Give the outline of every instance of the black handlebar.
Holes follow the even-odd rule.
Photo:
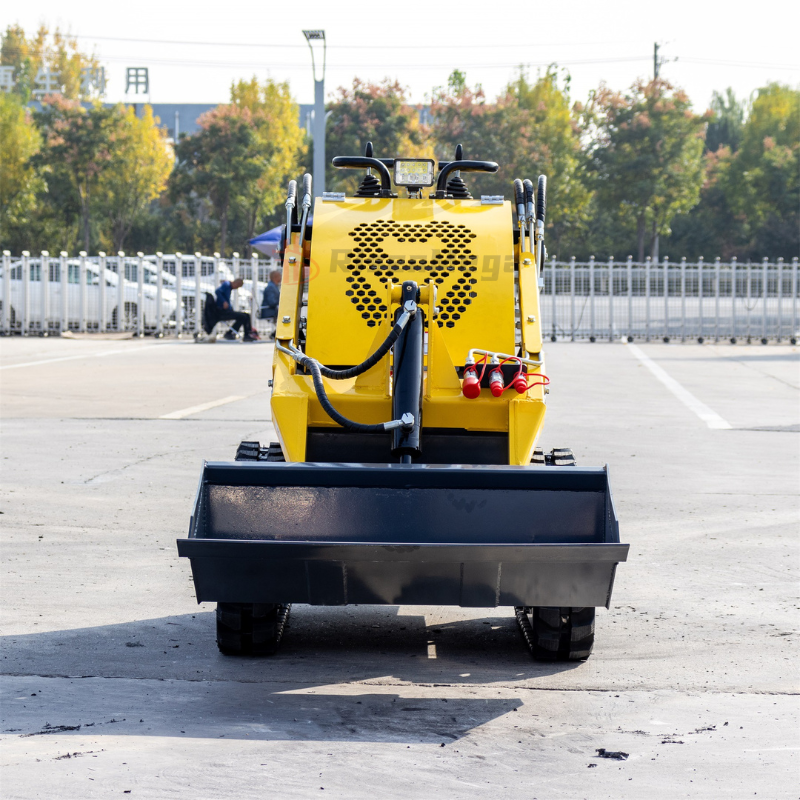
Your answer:
[[[459,160],[448,162],[439,162],[440,171],[437,182],[436,193],[436,197],[444,197],[446,191],[447,179],[452,171],[470,172],[481,172],[496,173],[499,168],[498,163],[486,161]]]
[[[344,169],[359,169],[370,168],[376,170],[380,177],[381,181],[381,197],[389,197],[392,195],[391,188],[391,177],[388,167],[379,159],[363,156],[339,156],[332,159],[332,164],[335,168]]]

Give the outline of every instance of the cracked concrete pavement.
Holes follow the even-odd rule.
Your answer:
[[[510,609],[390,607],[294,608],[279,656],[271,659],[223,658],[214,645],[213,608],[196,605],[187,562],[177,559],[175,541],[185,530],[202,459],[230,459],[240,439],[271,439],[267,383],[271,345],[137,341],[1,339],[0,367],[30,364],[0,371],[2,556],[2,793],[4,798],[186,797],[332,797],[675,798],[798,797],[798,479],[800,475],[800,358],[797,348],[639,344],[648,357],[732,426],[712,431],[620,344],[552,344],[547,348],[547,370],[553,380],[543,446],[572,446],[580,464],[609,464],[623,540],[632,544],[628,562],[619,567],[611,610],[598,610],[596,652],[585,664],[539,665],[525,651]],[[174,421],[160,416],[231,396],[245,398]],[[598,757],[600,749],[629,753],[624,761]]]

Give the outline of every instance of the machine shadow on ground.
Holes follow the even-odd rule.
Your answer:
[[[302,685],[383,678],[404,682],[468,684],[533,680],[580,667],[581,663],[542,663],[533,661],[518,630],[511,609],[486,609],[486,615],[465,619],[436,623],[416,614],[398,614],[398,606],[315,607],[295,605],[277,655],[264,657],[221,656],[216,647],[214,611],[208,611],[101,626],[0,637],[4,654],[0,671],[5,674],[50,676],[272,682],[288,681]]]
[[[61,725],[58,735],[148,735],[208,738],[430,742],[453,742],[473,729],[519,708],[523,700],[513,697],[484,698],[454,697],[453,689],[464,685],[533,680],[581,665],[533,663],[507,608],[492,616],[428,625],[422,615],[398,615],[398,606],[325,608],[296,606],[278,656],[265,658],[224,657],[216,651],[213,611],[90,628],[2,637],[4,671],[10,684],[3,705],[2,731],[19,735],[44,735]],[[65,692],[62,680],[50,691],[48,677],[73,678]],[[374,686],[352,685],[365,680],[381,680]]]

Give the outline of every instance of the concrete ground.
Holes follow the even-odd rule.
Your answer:
[[[311,798],[684,798],[796,798],[800,794],[798,702],[798,490],[800,486],[800,357],[797,348],[695,345],[552,344],[546,351],[552,386],[543,446],[573,446],[580,464],[609,464],[623,538],[632,545],[628,561],[619,567],[611,611],[598,610],[596,652],[585,664],[547,665],[530,660],[509,609],[391,607],[295,608],[278,658],[225,658],[215,650],[213,608],[195,604],[188,563],[176,557],[175,539],[184,535],[202,459],[231,459],[240,439],[272,439],[268,388],[270,344],[0,339],[2,590],[1,794],[3,798]],[[685,397],[656,377],[653,364],[731,427],[712,429]],[[626,761],[598,757],[598,748],[630,754]]]

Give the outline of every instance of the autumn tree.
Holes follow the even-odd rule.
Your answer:
[[[80,222],[80,236],[85,250],[89,251],[91,242],[91,221],[94,199],[103,170],[111,163],[116,111],[112,108],[105,108],[99,104],[84,109],[79,102],[67,99],[59,95],[51,95],[44,99],[41,111],[34,116],[43,138],[42,150],[34,157],[34,164],[41,169],[48,184],[65,186],[79,208]]]
[[[329,116],[326,128],[326,152],[330,158],[340,155],[363,155],[366,142],[373,141],[375,157],[391,158],[396,156],[419,157],[432,157],[432,150],[427,141],[427,131],[419,122],[419,110],[408,103],[405,89],[397,82],[386,79],[380,83],[366,82],[356,78],[350,88],[340,87],[333,101],[327,105]],[[363,176],[355,172],[335,169],[329,165],[326,175],[326,185],[334,191],[343,191],[354,194]]]
[[[439,157],[449,161],[457,144],[463,144],[465,157],[499,162],[500,170],[496,174],[470,175],[467,179],[474,192],[510,196],[513,178],[530,178],[535,184],[539,173],[548,175],[548,228],[557,249],[562,237],[586,224],[590,198],[585,179],[585,160],[581,148],[580,107],[571,107],[568,75],[561,80],[556,69],[551,68],[532,82],[521,69],[517,78],[509,83],[494,102],[488,103],[480,86],[469,88],[464,73],[457,70],[451,74],[447,87],[435,91],[432,104],[433,130]]]
[[[33,122],[31,114],[14,95],[0,92],[0,240],[8,244],[12,239],[12,232],[24,226],[29,214],[34,210],[37,193],[44,187],[41,175],[31,161],[41,146],[41,137]]]
[[[596,130],[590,153],[599,203],[610,209],[619,211],[623,220],[630,219],[635,224],[638,258],[644,260],[646,238],[649,234],[652,256],[657,257],[658,236],[669,233],[671,224],[677,215],[687,212],[698,203],[704,177],[703,138],[707,117],[694,114],[687,95],[661,79],[646,83],[639,80],[626,95],[601,87],[596,97]]]
[[[237,214],[244,218],[244,240],[254,238],[257,225],[274,216],[275,209],[285,201],[287,180],[297,177],[308,154],[304,134],[299,124],[299,109],[291,94],[288,83],[279,83],[269,79],[261,84],[254,78],[249,81],[239,81],[231,87],[231,102],[238,108],[249,112],[254,132],[254,146],[258,154],[261,170],[255,179],[238,186],[234,202]]]
[[[123,249],[124,242],[132,227],[151,202],[160,196],[164,190],[173,165],[173,152],[166,140],[166,134],[159,126],[150,106],[145,106],[141,117],[137,116],[133,107],[118,106],[115,110],[110,140],[110,157],[99,176],[96,202],[103,219],[105,245],[116,251]]]
[[[773,82],[758,91],[743,129],[740,147],[732,157],[727,177],[728,201],[741,226],[742,234],[753,255],[795,256],[800,250],[800,91]]]
[[[227,249],[229,217],[241,192],[260,178],[266,167],[266,155],[261,151],[252,113],[249,108],[232,104],[219,106],[205,113],[199,120],[200,130],[195,134],[181,139],[176,149],[177,163],[172,182],[172,192],[175,199],[192,195],[208,198],[219,225],[221,254],[225,255]]]
[[[14,67],[15,92],[27,103],[33,96],[37,88],[36,80],[41,70],[46,70],[52,74],[55,85],[51,87],[51,92],[73,100],[85,100],[94,99],[102,93],[92,79],[101,77],[100,66],[97,57],[80,51],[75,38],[61,32],[58,28],[51,34],[47,26],[41,26],[33,37],[27,37],[23,28],[18,25],[9,25],[3,33],[0,43],[0,66]]]

